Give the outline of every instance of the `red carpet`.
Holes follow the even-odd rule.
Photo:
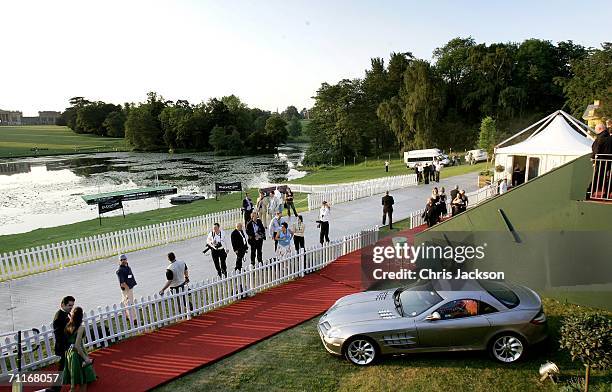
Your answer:
[[[361,249],[340,258],[324,269],[320,271],[259,294],[251,298],[241,300],[223,308],[207,313],[190,320],[130,339],[92,353],[99,379],[88,387],[89,391],[144,391],[155,387],[203,366],[212,363],[282,331],[302,323],[324,312],[341,296],[361,291]],[[410,237],[424,228],[419,228],[398,233],[393,235]],[[391,243],[389,237],[382,243]]]

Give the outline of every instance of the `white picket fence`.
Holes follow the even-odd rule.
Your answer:
[[[411,173],[410,175],[387,177],[347,184],[340,184],[336,188],[332,188],[328,190],[318,190],[307,195],[308,201],[308,210],[319,209],[324,200],[332,204],[342,203],[382,193],[388,190],[394,190],[410,186],[418,185],[416,175]],[[293,191],[293,185],[291,187]]]
[[[0,256],[0,281],[11,279],[29,274],[47,271],[98,259],[187,239],[203,235],[209,231],[214,223],[218,222],[224,228],[231,228],[244,218],[239,208],[200,216],[98,235],[5,253]]]
[[[289,186],[293,192],[304,193],[309,193],[330,192],[339,189],[355,187],[369,187],[379,182],[386,184],[386,186],[395,186],[399,187],[412,185],[416,185],[416,174],[407,174],[409,175],[391,176],[368,180],[343,183],[329,184],[318,185],[290,184],[269,184],[265,187],[284,186]]]
[[[227,304],[313,272],[326,266],[341,256],[375,243],[378,239],[378,226],[374,227],[345,237],[340,240],[328,243],[323,246],[317,245],[299,253],[293,253],[280,260],[269,259],[264,264],[254,268],[250,265],[241,271],[231,273],[224,279],[215,278],[191,285],[188,289],[172,294],[142,297],[126,308],[122,304],[102,307],[85,314],[86,348],[106,347],[110,344],[146,331],[154,330],[198,315]],[[56,361],[58,357],[53,354],[54,338],[52,325],[44,325],[39,329],[39,333],[24,332],[22,338],[22,346],[24,353],[22,357],[22,370],[30,370],[42,367]],[[16,337],[8,336],[0,344],[0,377],[17,372],[17,346]],[[131,322],[124,316],[126,312],[135,313],[135,320]]]
[[[496,195],[497,195],[497,189],[495,185],[489,185],[478,190],[465,194],[468,198],[468,208],[474,207],[478,205],[482,202]],[[422,215],[425,210],[424,208],[419,210],[411,212],[410,215],[410,229],[417,227],[426,223]],[[447,203],[447,216],[451,216],[450,215],[452,211],[451,207],[451,203]]]

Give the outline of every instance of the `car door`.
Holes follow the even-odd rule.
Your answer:
[[[450,301],[438,307],[435,312],[439,313],[441,318],[438,320],[429,320],[425,319],[417,325],[419,333],[419,340],[431,347],[468,348],[476,348],[480,346],[483,337],[491,327],[487,318],[483,315],[479,314],[480,301],[469,298]]]

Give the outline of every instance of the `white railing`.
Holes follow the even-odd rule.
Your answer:
[[[612,154],[597,154],[593,162],[593,173],[591,181],[590,198],[592,200],[612,201]]]
[[[394,184],[405,184],[401,186],[406,186],[416,184],[416,175],[414,174],[384,177],[368,180],[343,183],[316,185],[309,185],[289,183],[290,184],[269,184],[265,187],[286,186],[290,187],[293,192],[304,193],[311,193],[328,192],[343,188],[360,187],[368,187],[372,184],[380,181],[391,186]]]
[[[415,173],[410,175],[387,177],[347,184],[328,190],[314,192],[307,195],[308,201],[308,210],[320,208],[322,202],[327,201],[332,204],[342,203],[382,193],[388,190],[395,190],[409,186],[413,186],[417,185],[417,179]],[[293,185],[291,187],[293,191]]]
[[[468,203],[467,208],[475,207],[482,202],[496,195],[497,195],[497,189],[495,185],[490,185],[477,190],[466,194],[468,198]],[[426,223],[422,216],[425,210],[424,208],[419,210],[414,211],[409,214],[410,220],[410,229],[420,226]],[[447,203],[447,214],[442,217],[447,217],[451,215],[452,209],[451,203]]]
[[[122,304],[102,307],[85,314],[84,322],[86,335],[85,347],[92,348],[105,347],[114,342],[184,320],[228,304],[246,296],[250,296],[267,289],[323,268],[339,257],[375,243],[378,239],[378,227],[371,228],[324,245],[313,247],[299,253],[293,253],[280,260],[269,259],[264,264],[254,268],[250,265],[241,271],[231,273],[224,279],[215,278],[194,284],[184,291],[162,296],[157,295],[142,297],[126,308]],[[44,366],[56,361],[58,357],[53,354],[54,340],[52,325],[46,325],[39,328],[40,333],[24,332],[22,336],[22,345],[24,352],[22,359],[22,370],[30,370]],[[17,372],[17,343],[15,338],[11,336],[0,341],[0,377]],[[126,312],[136,315],[132,323],[125,316]]]
[[[82,238],[5,253],[0,256],[0,281],[11,279],[30,274],[42,272],[125,253],[200,236],[211,230],[213,223],[218,222],[224,228],[232,228],[235,224],[243,219],[240,209],[234,209],[201,216],[183,219]]]

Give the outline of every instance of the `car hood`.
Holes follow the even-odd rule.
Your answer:
[[[394,290],[385,290],[381,291],[370,291],[349,295],[338,300],[326,313],[319,322],[327,322],[334,327],[338,327],[349,324],[387,319],[399,318],[401,316],[396,309],[393,298]]]

